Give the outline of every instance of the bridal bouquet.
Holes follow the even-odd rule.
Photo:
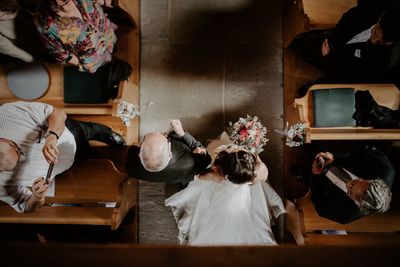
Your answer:
[[[269,140],[265,137],[267,132],[267,128],[262,125],[257,116],[252,117],[248,115],[246,118],[239,118],[239,120],[233,124],[230,121],[229,124],[228,130],[230,137],[234,140],[234,144],[241,146],[253,153],[260,153],[263,151],[263,147]]]

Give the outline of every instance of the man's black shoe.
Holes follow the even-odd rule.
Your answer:
[[[126,143],[123,137],[119,134],[115,132],[114,132],[110,135],[109,140],[109,145],[119,147],[126,146]]]

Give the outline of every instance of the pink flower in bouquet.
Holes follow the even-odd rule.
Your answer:
[[[239,135],[240,133],[241,138],[247,138],[249,134],[248,129],[246,127],[242,127],[242,130],[241,128]]]

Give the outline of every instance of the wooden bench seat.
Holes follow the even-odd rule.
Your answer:
[[[365,216],[349,224],[340,224],[319,216],[315,210],[309,194],[302,198],[295,201],[296,208],[300,214],[299,218],[303,236],[306,245],[353,245],[368,244],[375,245],[379,244],[386,245],[400,245],[400,205],[399,204],[398,189],[392,202],[391,208],[387,213]],[[327,234],[322,234],[318,232],[322,230],[342,230],[346,231],[347,235]]]
[[[389,84],[317,84],[312,86],[304,97],[300,98],[296,98],[292,107],[287,107],[294,109],[298,112],[298,119],[302,122],[306,123],[306,142],[309,143],[313,140],[400,140],[400,129],[379,129],[367,127],[331,127],[317,128],[313,127],[312,91],[320,89],[339,88],[353,88],[356,90],[369,90],[371,94],[377,102],[379,104],[390,108],[394,110],[398,109],[400,105],[400,92],[395,85]]]
[[[345,235],[337,235],[331,234],[327,235],[315,233],[307,234],[307,245],[314,245],[312,246],[321,245],[344,246],[360,246],[360,244],[367,246],[375,246],[379,245],[388,246],[400,246],[400,234],[396,233],[388,233],[390,234],[382,233],[352,233]]]
[[[323,230],[343,230],[351,232],[385,232],[387,233],[400,231],[400,208],[397,200],[393,198],[391,210],[383,214],[378,214],[365,216],[360,219],[348,224],[340,224],[322,217],[318,215],[310,198],[310,193],[304,197],[296,200],[296,206],[300,213],[302,220],[304,235],[314,231]]]
[[[36,224],[67,224],[90,225],[112,225],[113,209],[101,207],[56,207],[44,206],[37,212],[26,214],[18,214],[17,216],[12,208],[7,208],[4,206],[0,206],[0,213],[1,223],[13,223]]]
[[[21,223],[44,224],[70,224],[93,225],[109,225],[112,230],[116,230],[122,221],[127,212],[133,209],[137,213],[137,180],[129,177],[125,174],[118,171],[110,160],[106,159],[89,159],[76,162],[71,169],[56,177],[55,197],[46,197],[46,202],[44,206],[36,212],[30,213],[20,214],[16,212],[9,206],[4,204],[0,206],[0,223]],[[105,203],[109,203],[112,207],[106,207]]]

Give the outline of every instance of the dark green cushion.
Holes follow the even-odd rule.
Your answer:
[[[351,126],[355,126],[355,120],[351,117],[355,111],[355,92],[354,88],[334,88],[330,89],[321,89],[312,91],[313,99],[314,123],[314,127],[330,127]]]
[[[107,83],[108,75],[107,68],[102,67],[98,69],[95,73],[80,72],[77,67],[68,67],[64,67],[64,103],[79,103],[84,104],[107,103],[110,95],[108,91],[104,88]]]

